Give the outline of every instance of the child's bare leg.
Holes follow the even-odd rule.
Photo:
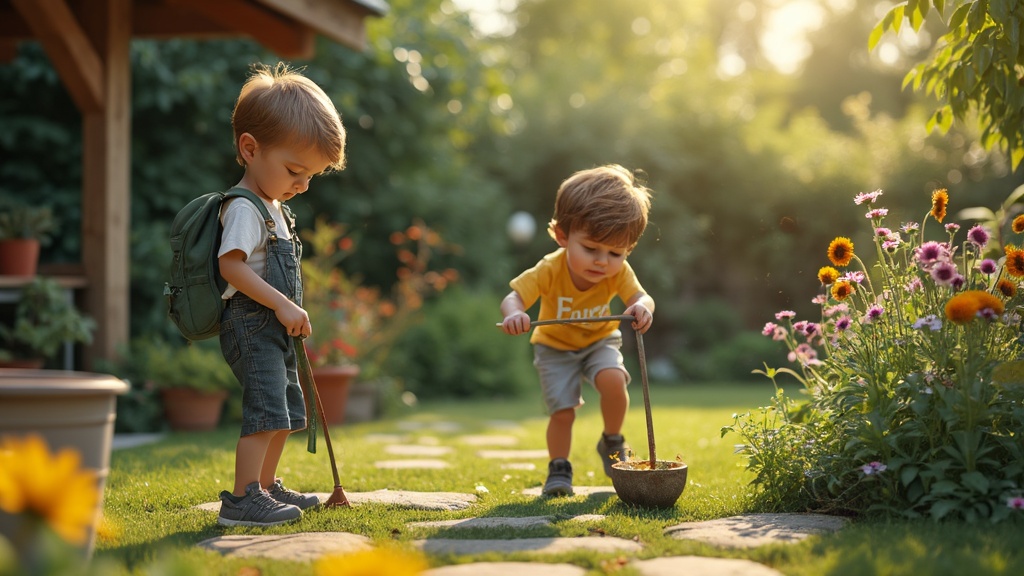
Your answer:
[[[268,487],[272,485],[276,478],[276,471],[288,438],[292,432],[288,429],[275,432],[268,446],[259,477],[261,486]]]
[[[569,409],[558,410],[550,415],[547,431],[547,443],[550,461],[559,458],[568,459],[571,446],[572,428],[575,417],[575,408],[567,408]]]
[[[604,425],[604,434],[609,435],[616,435],[620,433],[629,405],[629,398],[626,387],[626,375],[621,369],[613,368],[607,368],[597,373],[595,377],[595,387],[600,395],[600,404]]]
[[[236,447],[235,472],[233,495],[238,496],[245,496],[245,486],[251,483],[259,481],[270,444],[275,436],[279,431],[266,431],[240,437]]]

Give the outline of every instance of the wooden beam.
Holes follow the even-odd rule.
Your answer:
[[[260,3],[279,12],[343,45],[358,51],[364,50],[366,46],[366,33],[364,19],[373,12],[348,0],[255,0]]]
[[[254,3],[244,0],[220,0],[213,2],[206,0],[167,0],[174,6],[188,9],[212,22],[217,23],[238,34],[248,35],[283,58],[310,59],[314,52],[314,34],[311,30]]]
[[[214,38],[237,37],[238,32],[234,29],[208,19],[187,9],[174,8],[163,3],[139,3],[134,6],[133,17],[133,36],[149,38]]]
[[[17,42],[9,40],[4,40],[0,39],[0,64],[8,64],[16,57],[18,48],[17,47]]]
[[[12,0],[12,4],[27,23],[33,34],[41,43],[55,69],[81,112],[92,113],[100,111],[104,97],[102,81],[103,71],[100,59],[65,0]]]
[[[87,349],[85,366],[88,370],[96,358],[114,359],[119,346],[129,341],[130,218],[131,86],[130,51],[132,0],[94,0],[89,4],[90,10],[82,15],[83,26],[102,60],[106,73],[103,78],[105,99],[100,110],[83,114],[82,260],[87,278],[86,310],[98,323],[93,343]]]

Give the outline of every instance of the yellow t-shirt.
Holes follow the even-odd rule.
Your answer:
[[[624,262],[621,271],[616,275],[605,279],[584,291],[577,289],[571,279],[564,249],[560,248],[544,257],[538,264],[524,272],[510,282],[510,286],[521,298],[527,310],[540,298],[540,310],[536,319],[588,318],[610,315],[610,301],[616,295],[625,303],[643,289],[628,262]],[[535,328],[530,340],[531,344],[541,344],[562,350],[578,350],[612,334],[620,326],[616,320],[608,322],[563,324],[540,326]]]

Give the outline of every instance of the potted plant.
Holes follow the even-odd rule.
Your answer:
[[[50,207],[37,207],[8,202],[0,208],[0,275],[25,276],[30,277],[36,274],[41,246],[49,245],[51,235],[56,229],[56,222]]]
[[[237,380],[215,345],[209,341],[177,345],[159,340],[139,342],[132,351],[133,359],[147,384],[159,393],[164,409],[164,415],[172,430],[181,431],[213,430],[219,424],[224,405],[230,391],[238,387]]]
[[[51,279],[37,277],[23,288],[21,297],[15,308],[12,325],[0,324],[0,361],[8,366],[39,368],[48,360],[53,358],[64,343],[91,343],[95,322],[90,318],[80,313],[59,285]]]
[[[427,267],[432,251],[441,245],[440,236],[421,223],[416,223],[403,232],[395,232],[391,236],[400,265],[390,297],[383,294],[381,289],[363,285],[360,278],[346,274],[340,264],[356,248],[344,225],[319,218],[312,229],[302,231],[303,244],[311,253],[302,260],[304,307],[312,320],[314,333],[304,342],[328,423],[341,424],[348,417],[352,422],[375,418],[378,409],[379,391],[373,382],[387,380],[382,371],[390,351],[398,336],[414,322],[426,296],[442,290],[457,277],[455,271],[436,272]],[[362,375],[362,382],[352,383],[357,375]]]

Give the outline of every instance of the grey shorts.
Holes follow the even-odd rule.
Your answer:
[[[566,351],[539,344],[534,345],[534,365],[537,369],[544,400],[549,414],[565,409],[578,407],[584,403],[582,396],[582,384],[584,380],[593,385],[596,376],[602,369],[615,368],[622,370],[626,377],[626,384],[630,382],[630,377],[623,364],[623,357],[620,350],[622,343],[621,333],[617,331],[611,335],[585,348],[575,351]]]

